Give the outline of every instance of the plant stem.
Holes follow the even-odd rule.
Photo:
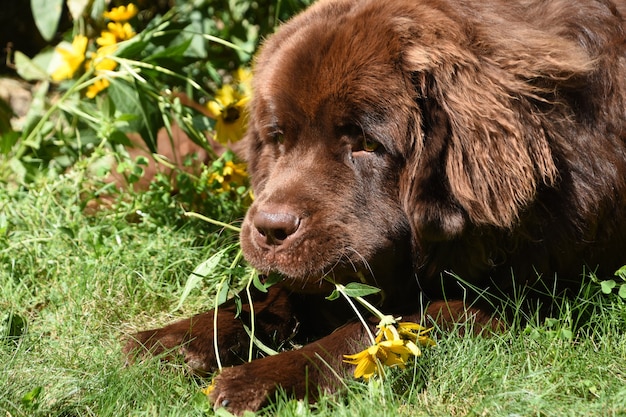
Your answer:
[[[193,217],[218,226],[223,227],[232,231],[239,233],[241,232],[241,228],[234,226],[230,224],[219,221],[205,216],[195,212],[185,212],[184,215],[188,217]]]
[[[376,342],[375,338],[367,323],[356,306],[353,302],[350,296],[346,294],[344,285],[339,284],[335,284],[337,290],[346,300],[350,305],[363,325],[371,341],[373,346]],[[376,315],[380,317],[381,313],[376,309],[369,303],[364,300],[360,297],[356,297],[357,300],[369,310],[371,311]],[[372,307],[373,311],[369,309]],[[364,301],[367,305],[363,304]]]

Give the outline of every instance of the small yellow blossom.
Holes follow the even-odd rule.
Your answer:
[[[102,47],[106,47],[116,45],[118,41],[116,35],[113,33],[109,31],[101,31],[101,36],[96,39],[96,43],[100,46]]]
[[[211,392],[215,389],[215,380],[212,380],[210,384],[208,386],[201,390],[202,393],[208,396],[212,393]]]
[[[242,163],[237,164],[230,161],[226,161],[223,168],[220,172],[214,172],[209,178],[209,184],[219,183],[219,188],[215,189],[218,193],[229,192],[233,186],[237,187],[238,186],[245,185],[247,179],[246,164]]]
[[[55,70],[51,75],[52,80],[56,82],[72,78],[74,74],[78,69],[85,59],[85,54],[88,42],[88,38],[82,35],[78,35],[73,39],[70,49],[62,46],[58,46],[54,49],[61,56],[62,60],[61,64]]]
[[[216,119],[214,139],[223,144],[230,142],[235,142],[241,139],[245,132],[247,124],[247,111],[246,106],[250,99],[249,74],[246,70],[239,70],[235,76],[235,81],[238,82],[237,89],[231,85],[225,85],[216,93],[215,100],[211,101],[207,104],[207,108],[212,117]]]
[[[122,41],[127,40],[131,38],[136,34],[132,26],[128,23],[109,22],[107,25],[107,30],[101,31],[101,36],[97,38],[96,43],[101,46],[107,46],[115,44]]]
[[[92,99],[99,93],[107,88],[110,84],[109,80],[105,78],[100,78],[102,79],[98,79],[92,84],[87,88],[87,92],[85,93],[86,97]]]
[[[406,363],[411,356],[419,356],[421,352],[416,353],[412,347],[408,347],[404,341],[400,340],[389,340],[380,342],[369,347],[361,352],[351,355],[344,355],[345,362],[356,366],[354,373],[355,378],[363,378],[368,381],[374,374],[383,375],[383,366],[393,367],[397,366],[404,370]]]
[[[86,64],[87,68],[93,66],[95,70],[96,75],[100,76],[105,72],[114,70],[119,65],[117,61],[109,57],[109,56],[113,54],[117,48],[115,44],[113,45],[105,46],[98,49],[90,61]],[[86,97],[93,98],[99,93],[107,88],[110,84],[109,80],[105,78],[99,78],[87,88]]]
[[[104,46],[97,49],[96,53],[92,53],[91,58],[85,65],[87,70],[93,66],[96,72],[101,71],[111,71],[115,69],[118,64],[116,60],[110,58],[115,52],[117,50],[117,46],[115,44],[106,46]]]
[[[434,346],[435,342],[426,335],[430,330],[416,323],[404,322],[397,323],[391,316],[386,316],[381,321],[374,345],[358,353],[351,355],[344,355],[344,362],[355,365],[354,377],[369,380],[374,374],[383,375],[383,366],[404,368],[410,358],[420,356],[422,352],[418,345],[425,346]]]
[[[115,22],[125,22],[131,19],[138,13],[138,8],[133,4],[131,3],[126,6],[122,6],[116,7],[107,12],[104,12],[104,17],[111,20]]]

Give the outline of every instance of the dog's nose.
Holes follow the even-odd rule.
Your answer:
[[[253,222],[258,232],[257,237],[262,244],[274,246],[278,246],[282,244],[284,240],[297,231],[300,225],[300,219],[294,214],[282,212],[273,212],[259,211],[254,215]]]

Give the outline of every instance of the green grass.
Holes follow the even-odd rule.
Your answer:
[[[121,350],[123,337],[134,330],[157,326],[211,307],[216,282],[222,278],[236,250],[186,297],[181,309],[174,311],[189,277],[196,266],[223,247],[232,246],[237,236],[207,226],[196,220],[163,222],[164,212],[154,217],[139,197],[119,209],[86,216],[81,208],[82,182],[72,176],[41,180],[28,191],[0,189],[0,331],[0,416],[179,416],[214,415],[200,389],[208,382],[190,376],[181,364],[150,361],[126,367]],[[540,323],[525,330],[518,327],[489,338],[439,333],[438,346],[429,350],[406,372],[394,371],[384,383],[348,381],[349,388],[341,395],[328,396],[312,407],[282,397],[264,413],[268,415],[293,416],[549,416],[626,415],[626,308],[620,297],[601,295],[595,286],[589,295],[563,306],[561,314],[548,324]],[[565,333],[582,304],[594,312],[570,339]],[[27,323],[25,331],[6,329],[9,313]],[[137,217],[137,208],[145,214]]]

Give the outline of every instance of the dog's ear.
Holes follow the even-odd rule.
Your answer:
[[[412,173],[414,187],[425,187],[424,181],[433,183],[426,189],[412,190],[413,198],[431,198],[431,205],[421,209],[434,212],[415,214],[435,223],[435,230],[448,235],[459,234],[467,220],[474,224],[510,228],[517,222],[521,213],[534,199],[540,184],[553,185],[559,176],[551,146],[560,128],[558,124],[571,117],[564,96],[581,82],[592,67],[592,62],[577,45],[564,39],[550,39],[533,34],[514,42],[510,38],[499,44],[472,46],[470,41],[462,47],[457,40],[447,42],[439,37],[437,41],[410,45],[404,57],[404,64],[416,87],[420,132],[414,136],[419,142],[413,151],[420,160],[409,162],[409,167],[421,171]],[[436,188],[441,195],[430,195]]]

